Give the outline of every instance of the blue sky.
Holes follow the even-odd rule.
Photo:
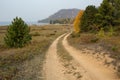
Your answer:
[[[52,14],[56,12],[61,9],[66,9],[73,8],[84,9],[87,7],[85,6],[92,5],[99,6],[102,1],[103,0],[0,0],[0,21],[10,21],[17,16],[20,17],[21,17],[26,21],[35,21],[40,20],[46,18]]]

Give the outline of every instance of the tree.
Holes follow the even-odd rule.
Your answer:
[[[71,24],[73,20],[71,19],[73,18],[62,18],[58,19],[50,20],[50,24],[57,24],[55,23],[59,24],[57,23],[62,24]]]
[[[10,27],[8,27],[6,35],[4,39],[5,43],[8,47],[16,47],[16,48],[25,46],[26,43],[27,45],[28,41],[29,43],[31,39],[32,39],[30,34],[28,33],[30,33],[30,29],[26,23],[20,18],[16,17],[13,21],[11,25],[8,26]]]
[[[98,12],[97,8],[95,6],[91,5],[89,6],[85,9],[85,10],[81,19],[81,30],[86,32],[87,31],[93,30],[93,26],[95,21],[95,16]]]
[[[108,0],[108,2],[112,4],[113,7],[115,4],[115,0]]]
[[[81,18],[83,14],[83,11],[81,9],[80,11],[76,17],[74,23],[74,29],[75,33],[79,33],[80,31]]]
[[[115,17],[115,21],[114,19],[115,25],[120,25],[120,0],[115,0],[114,2],[115,6],[114,4],[115,12],[114,10]]]
[[[50,24],[53,24],[53,22],[54,21],[50,20]]]
[[[116,18],[120,18],[120,17],[118,17],[119,15],[118,14],[120,11],[120,0],[108,0],[109,2],[110,3],[111,3],[115,10],[114,13],[114,15]]]
[[[114,17],[114,6],[113,8],[112,4],[110,4],[108,0],[103,0],[103,1],[100,7],[99,8],[99,13],[98,13],[100,17],[99,20],[100,18],[99,22],[100,20],[100,25],[106,30],[110,27],[108,26],[112,26],[114,23],[113,21]]]
[[[115,0],[115,8],[116,14],[116,18],[119,18],[120,20],[120,0]]]

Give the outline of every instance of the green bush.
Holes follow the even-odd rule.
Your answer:
[[[99,41],[99,38],[95,38],[91,39],[92,44],[93,43],[97,43],[95,42]]]
[[[113,36],[115,33],[113,27],[110,27],[108,34],[108,36]]]
[[[104,37],[105,37],[105,32],[103,28],[102,27],[98,33],[98,37],[101,37],[99,38]]]
[[[80,33],[74,33],[74,31],[71,35],[72,38],[80,37]]]
[[[117,46],[113,46],[111,47],[112,51],[117,51],[118,50]]]
[[[20,47],[26,46],[24,45],[29,42],[30,42],[31,38],[31,37],[30,33],[29,35],[30,29],[26,23],[20,18],[16,17],[13,21],[11,25],[8,26],[10,27],[8,27],[6,35],[4,39],[5,43],[8,47],[17,47],[15,48]]]

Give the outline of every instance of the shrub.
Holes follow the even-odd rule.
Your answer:
[[[16,17],[13,21],[11,25],[8,26],[10,27],[8,27],[6,35],[4,39],[5,43],[8,47],[17,47],[15,48],[20,47],[26,46],[24,45],[29,42],[30,42],[31,38],[31,37],[30,33],[29,35],[30,29],[26,23],[20,18]]]
[[[30,34],[33,36],[40,36],[39,32],[34,32],[36,33]]]
[[[108,34],[108,36],[113,36],[115,32],[114,31],[112,27],[110,27]]]
[[[98,33],[98,36],[101,37],[105,37],[105,32],[103,28],[102,27]]]
[[[117,51],[118,50],[117,46],[113,46],[111,47],[112,51]]]
[[[100,38],[95,38],[91,39],[92,44],[93,43],[96,43],[99,39]]]
[[[80,37],[80,33],[75,33],[74,31],[71,35],[72,38]]]

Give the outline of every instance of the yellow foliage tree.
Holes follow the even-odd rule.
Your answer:
[[[80,32],[80,28],[81,18],[83,14],[83,12],[85,11],[81,10],[80,11],[76,17],[74,23],[74,29],[75,33],[79,33]]]

